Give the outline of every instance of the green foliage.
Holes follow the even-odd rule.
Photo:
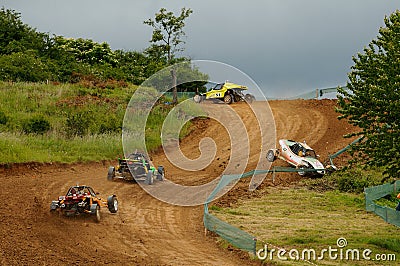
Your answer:
[[[208,78],[209,78],[207,74],[200,72],[196,66],[191,65],[189,61],[184,61],[180,63],[173,66],[176,74],[176,80],[178,85],[177,88],[180,91],[196,91],[196,87],[197,89],[207,82]],[[147,82],[146,85],[159,89],[157,90],[166,91],[171,89],[172,79],[170,71],[161,71],[153,75],[150,81]],[[194,80],[194,82],[186,83],[182,82],[188,80]]]
[[[399,88],[400,78],[400,37],[400,11],[398,10],[384,19],[385,25],[379,31],[379,36],[375,39],[364,49],[364,53],[359,53],[353,58],[354,64],[352,71],[348,74],[349,80],[347,84],[348,92],[341,88],[339,92],[343,95],[337,97],[339,106],[338,111],[342,115],[338,118],[345,118],[353,125],[357,126],[361,130],[348,135],[348,137],[355,136],[363,136],[363,140],[353,146],[352,153],[354,157],[353,164],[362,162],[368,165],[385,167],[384,172],[387,176],[395,177],[400,175],[400,133],[400,92]]]
[[[6,115],[3,111],[0,110],[0,124],[5,125],[7,123],[8,119]]]
[[[370,238],[367,243],[370,244],[371,244],[386,250],[392,250],[390,251],[400,252],[400,239],[394,239],[390,238],[388,239],[374,238]]]
[[[382,206],[386,206],[395,209],[397,205],[399,200],[397,198],[398,193],[393,192],[393,193],[387,195],[375,201],[375,204]]]
[[[122,154],[121,128],[127,105],[137,87],[133,85],[100,89],[83,87],[77,84],[61,84],[57,85],[40,83],[0,82],[0,120],[6,124],[0,124],[0,163],[35,161],[42,162],[56,161],[65,162],[113,159]],[[160,101],[151,113],[148,120],[146,132],[146,144],[150,150],[155,150],[161,145],[160,134],[162,123],[173,106],[164,104]],[[188,133],[189,122],[180,132],[182,137]],[[157,91],[149,88],[144,92],[157,94]],[[47,127],[45,120],[52,128]]]
[[[21,81],[27,81],[34,82],[43,81],[52,78],[52,73],[48,69],[46,65],[32,52],[18,52],[7,55],[0,55],[0,80]]]
[[[371,186],[374,182],[372,181],[367,177],[362,176],[358,175],[341,175],[337,180],[337,182],[338,190],[342,192],[349,192],[362,193],[364,189],[365,188]]]
[[[69,137],[73,137],[77,136],[81,137],[86,135],[89,133],[89,129],[93,119],[92,113],[83,111],[81,112],[73,113],[69,113],[67,114],[66,125],[66,132]]]
[[[178,51],[182,51],[184,49],[178,46],[184,42],[182,38],[186,35],[183,29],[185,25],[185,21],[193,11],[190,9],[182,8],[179,16],[175,16],[172,12],[167,12],[166,8],[161,8],[159,12],[155,14],[155,19],[149,19],[143,22],[153,28],[152,37],[150,41],[152,45],[149,51],[161,55],[161,58],[166,58],[168,64],[170,65],[176,62],[175,58]],[[171,83],[173,90],[173,103],[177,103],[177,76],[176,71],[173,67],[171,70]]]
[[[319,191],[323,191],[336,190],[341,192],[362,193],[364,192],[364,188],[379,185],[386,182],[383,177],[381,169],[374,169],[372,168],[366,169],[362,167],[354,167],[352,168],[344,169],[318,179],[306,179],[302,181],[309,189]]]
[[[211,205],[209,208],[210,211],[222,211],[222,207],[220,207],[216,205]]]
[[[0,55],[13,53],[18,52],[23,52],[29,50],[43,51],[45,48],[44,41],[47,35],[42,33],[37,33],[36,30],[25,24],[21,21],[20,17],[20,13],[2,7],[0,10]]]
[[[135,84],[140,84],[146,80],[149,77],[166,66],[166,61],[157,55],[151,54],[147,49],[144,53],[140,53],[135,51],[128,51],[116,50],[115,55],[117,63],[116,69],[122,72],[125,80],[131,82]]]
[[[89,135],[82,137],[66,138],[61,135],[54,134],[38,135],[28,134],[30,135],[15,133],[4,132],[0,134],[0,163],[42,162],[64,162],[68,163],[75,162],[81,162],[107,160],[115,159],[119,155],[123,154],[120,134]]]
[[[111,115],[104,118],[99,127],[98,132],[100,134],[109,133],[118,132],[120,133],[122,129],[122,121],[118,119],[115,115]]]
[[[30,81],[34,82],[51,80],[61,82],[71,82],[75,83],[82,82],[90,87],[94,84],[85,82],[89,78],[99,84],[107,83],[111,80],[130,82],[134,84],[140,84],[152,75],[167,65],[167,52],[165,48],[169,47],[169,52],[175,52],[180,49],[171,50],[169,46],[160,46],[155,44],[147,49],[142,53],[133,51],[112,50],[107,42],[97,43],[90,39],[79,38],[75,39],[41,33],[23,23],[19,13],[13,10],[1,8],[0,13],[0,70],[0,80],[7,81]],[[179,40],[184,34],[182,30],[184,18],[192,12],[187,10],[182,15],[170,21],[174,23],[173,28],[169,28],[175,36],[171,41],[174,48],[184,41]],[[175,61],[180,60],[176,57]]]
[[[153,33],[150,42],[157,46],[152,49],[156,49],[160,52],[163,52],[167,57],[169,63],[174,57],[175,53],[183,49],[178,46],[184,42],[182,38],[186,35],[183,29],[185,25],[185,21],[190,15],[193,11],[190,9],[182,8],[179,16],[175,16],[172,12],[167,12],[166,8],[161,8],[159,12],[155,14],[155,19],[149,19],[143,22],[153,28]]]
[[[33,117],[27,120],[23,123],[23,130],[25,133],[42,134],[43,134],[50,130],[51,126],[49,121],[43,117],[39,116],[35,117]]]
[[[94,40],[80,38],[76,39],[68,38],[64,38],[60,36],[56,36],[54,39],[55,47],[56,49],[64,51],[72,55],[78,62],[87,63],[91,65],[98,64],[108,64],[115,65],[117,62],[114,53],[108,44],[104,42],[100,44],[93,41]]]

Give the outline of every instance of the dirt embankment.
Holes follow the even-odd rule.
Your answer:
[[[136,184],[106,181],[106,175],[109,162],[65,165],[56,164],[52,165],[30,164],[1,168],[0,213],[0,265],[75,265],[79,264],[152,265],[241,265],[250,263],[235,252],[220,248],[213,238],[204,236],[202,221],[202,206],[194,207],[181,207],[169,205],[151,197]],[[297,100],[295,101],[271,101],[270,105],[274,115],[278,138],[287,138],[306,142],[320,154],[323,161],[328,155],[347,145],[351,140],[343,139],[343,135],[353,130],[345,121],[338,121],[334,112],[335,100]],[[200,140],[207,136],[213,139],[217,147],[216,156],[210,166],[200,171],[188,174],[170,164],[161,151],[152,156],[155,163],[164,165],[172,180],[189,185],[195,185],[207,182],[222,173],[230,158],[230,154],[228,132],[215,120],[198,120],[192,133],[180,143],[184,154],[191,158],[196,158],[200,153],[198,146]],[[68,218],[49,215],[49,203],[64,193],[68,187],[77,183],[90,185],[104,197],[116,193],[120,203],[119,213],[113,215],[102,209],[102,222],[96,225],[91,217]],[[249,131],[250,155],[248,170],[255,166],[257,160],[260,134],[253,126],[256,122],[247,105],[238,103],[231,106],[242,118]],[[238,187],[220,200],[229,201],[243,195],[251,197],[255,193],[262,193],[262,189],[251,193],[247,191],[247,184],[244,180]],[[299,178],[296,174],[277,174],[276,179],[278,183],[284,184]],[[264,185],[272,185],[271,180],[266,180]]]

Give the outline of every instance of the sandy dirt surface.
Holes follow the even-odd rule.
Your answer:
[[[81,264],[96,265],[102,264],[121,265],[248,265],[252,263],[244,253],[220,248],[215,237],[205,236],[202,221],[203,206],[181,207],[168,204],[158,200],[147,194],[138,184],[106,181],[107,168],[116,162],[100,162],[83,164],[41,164],[33,163],[0,167],[1,188],[0,193],[0,265],[77,265]],[[322,162],[331,154],[347,145],[351,140],[343,139],[343,135],[354,129],[344,121],[338,121],[334,112],[335,100],[296,100],[294,101],[271,101],[270,105],[274,115],[277,132],[276,138],[286,138],[300,141],[304,140],[320,154]],[[168,177],[174,182],[189,185],[197,185],[207,183],[220,175],[229,163],[231,151],[228,133],[217,121],[210,119],[197,119],[190,135],[181,141],[180,146],[184,155],[194,160],[200,155],[199,144],[200,140],[206,137],[212,137],[217,147],[215,158],[207,168],[194,172],[184,171],[172,165],[161,150],[152,155],[153,162],[164,165]],[[111,215],[105,208],[101,211],[102,221],[96,224],[91,216],[71,217],[64,217],[49,214],[50,202],[66,192],[67,188],[78,183],[92,186],[105,199],[108,195],[117,194],[119,202],[119,212]],[[246,170],[252,170],[257,164],[260,151],[260,133],[253,115],[245,103],[231,105],[242,119],[249,133],[249,162],[245,166]],[[262,192],[263,186],[274,185],[286,185],[299,179],[298,174],[277,174],[273,185],[269,177],[259,190],[250,193],[247,189],[249,180],[240,182],[235,189],[219,200],[226,203],[242,196],[251,197]],[[342,156],[334,163],[343,164]],[[286,165],[283,161],[275,165]]]

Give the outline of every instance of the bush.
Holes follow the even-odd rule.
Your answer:
[[[7,123],[8,119],[7,117],[3,111],[0,111],[0,124],[5,125]]]
[[[382,175],[382,171],[378,171],[373,169],[353,168],[355,169],[350,169],[336,173],[337,185],[338,190],[342,192],[347,192],[362,193],[365,188],[382,184],[384,180]]]
[[[305,179],[301,182],[311,190],[322,191],[337,190],[341,192],[359,193],[363,193],[364,188],[379,185],[389,181],[384,179],[382,174],[382,170],[378,168],[374,169],[374,168],[365,169],[362,167],[357,167],[353,168],[348,168],[340,170],[331,174],[318,179]]]
[[[69,137],[79,136],[82,137],[88,134],[89,133],[89,129],[92,122],[93,118],[92,114],[90,112],[80,111],[82,112],[74,113],[69,113],[66,122],[66,132]]]
[[[32,53],[25,53],[19,52],[8,55],[4,55],[0,56],[0,67],[2,70],[0,73],[0,80],[4,80],[6,81],[10,80],[17,81],[28,81],[33,82],[44,81],[52,78],[52,74],[48,70],[46,65],[38,58]]]
[[[51,126],[49,121],[42,117],[34,117],[29,119],[24,122],[22,128],[24,132],[30,134],[28,133],[39,134],[43,134],[50,130]]]
[[[99,130],[98,128],[98,133],[102,134],[107,133],[120,132],[122,129],[122,121],[118,120],[116,116],[108,116],[110,117],[105,117],[105,118],[100,125]]]
[[[366,179],[361,177],[346,176],[343,176],[338,179],[337,183],[339,191],[344,192],[351,192],[362,193],[364,189],[364,188],[368,187],[370,182]]]

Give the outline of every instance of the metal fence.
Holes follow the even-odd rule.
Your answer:
[[[177,92],[177,97],[180,98],[190,98],[194,97],[196,93],[194,92]],[[173,96],[173,92],[165,92],[164,95],[166,97],[172,98]]]

